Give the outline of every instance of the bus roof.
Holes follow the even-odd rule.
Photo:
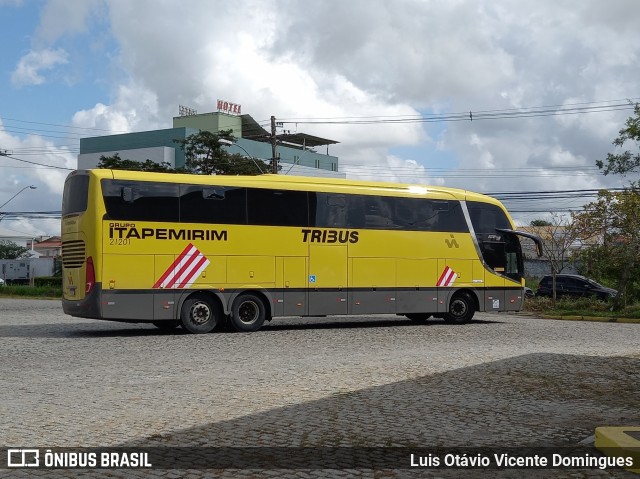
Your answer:
[[[367,181],[322,177],[310,177],[267,174],[252,176],[245,176],[221,175],[217,176],[175,173],[159,173],[125,170],[93,169],[84,171],[99,178],[108,178],[124,180],[198,184],[212,184],[224,186],[237,186],[327,192],[335,192],[357,194],[374,194],[386,196],[423,197],[477,201],[496,204],[502,206],[498,200],[486,195],[462,189],[418,184]]]

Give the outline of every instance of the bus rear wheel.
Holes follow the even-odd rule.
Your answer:
[[[450,303],[448,312],[444,316],[445,322],[453,324],[464,324],[469,322],[473,318],[475,311],[475,307],[473,299],[466,293],[459,293],[454,295]]]
[[[232,313],[230,317],[230,323],[236,331],[243,332],[250,332],[257,331],[264,323],[266,316],[265,305],[261,298],[254,294],[250,293],[244,293],[237,297],[232,306]]]
[[[185,300],[182,306],[180,319],[183,327],[191,333],[200,334],[210,333],[216,327],[219,315],[217,306],[212,299],[205,295],[201,294],[196,294]]]

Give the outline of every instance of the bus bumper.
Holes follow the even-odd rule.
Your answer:
[[[62,303],[64,313],[70,316],[97,319],[102,319],[101,308],[101,283],[96,283],[90,293],[81,300],[69,300],[63,298]]]

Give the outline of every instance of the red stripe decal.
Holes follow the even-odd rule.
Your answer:
[[[175,260],[171,265],[156,282],[153,286],[153,288],[159,288],[164,281],[175,269],[186,255],[189,250],[194,246],[190,243]]]
[[[443,286],[443,281],[449,272],[450,270],[450,269],[447,265],[443,271],[439,279],[438,278],[437,286]]]
[[[175,272],[174,276],[170,282],[168,283],[166,287],[171,288],[175,285],[180,278],[188,269],[192,265],[194,261],[196,261],[200,254],[197,248],[193,253],[185,256],[185,260],[181,268],[176,272]]]
[[[197,274],[198,274],[200,268],[207,260],[206,256],[201,255],[197,263],[193,268],[189,274],[177,287],[177,288],[181,288],[188,284],[191,279]],[[196,256],[198,255],[194,256],[194,260],[198,257]]]

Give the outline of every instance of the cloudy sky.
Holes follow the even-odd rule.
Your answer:
[[[245,0],[146,0],[0,0],[0,53],[0,148],[11,156],[0,156],[0,205],[31,184],[0,211],[59,211],[64,178],[77,164],[80,137],[171,127],[181,103],[202,112],[215,111],[217,98],[232,101],[261,123],[274,115],[286,129],[331,138],[341,143],[330,148],[349,178],[393,180],[459,187],[486,193],[614,188],[624,186],[630,178],[602,177],[594,163],[615,150],[611,143],[631,113],[629,101],[640,101],[640,43],[638,37],[640,2],[633,0],[539,0],[531,3],[514,0]],[[585,198],[505,202],[520,225],[551,211],[575,207],[591,199]],[[59,234],[59,220],[6,220],[0,222],[0,233],[16,235]]]

